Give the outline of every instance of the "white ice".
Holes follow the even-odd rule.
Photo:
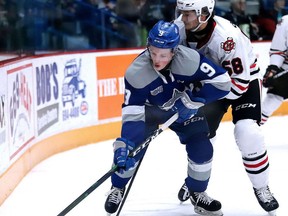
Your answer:
[[[35,167],[21,182],[0,208],[0,216],[56,216],[73,201],[108,171],[109,171],[112,159],[112,140],[88,145],[52,156]],[[125,204],[120,215],[125,216],[195,216],[192,205],[188,202],[180,204],[177,198],[178,191],[181,186],[186,175],[187,162],[184,146],[179,143],[175,134],[169,130],[166,130],[150,144]],[[225,216],[263,216],[268,215],[259,205],[254,195],[252,186],[243,167],[240,153],[235,143],[233,135],[233,124],[229,122],[223,122],[218,131],[218,137],[214,147],[214,159],[211,180],[207,191],[210,196],[221,201],[223,211]],[[288,188],[287,184],[288,148],[287,130],[288,126],[288,116],[271,117],[266,124],[261,127],[265,134],[270,162],[270,188],[280,203],[280,207],[277,212],[277,216],[288,216]],[[106,216],[104,209],[105,195],[110,189],[110,179],[108,179],[68,213],[67,216]]]

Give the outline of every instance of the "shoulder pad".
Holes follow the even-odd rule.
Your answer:
[[[126,71],[125,78],[131,86],[137,89],[139,89],[143,88],[148,85],[158,77],[158,76],[156,72],[152,66],[150,60],[149,54],[147,50],[144,52],[136,58],[128,68]]]

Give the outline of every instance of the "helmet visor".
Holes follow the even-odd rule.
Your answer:
[[[195,11],[193,10],[188,11],[182,10],[180,10],[176,8],[175,13],[176,19],[181,19],[183,21],[187,22],[191,22],[197,19],[197,16]]]

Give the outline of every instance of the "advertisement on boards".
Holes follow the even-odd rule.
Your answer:
[[[124,75],[126,70],[131,63],[137,56],[139,53],[139,51],[135,51],[134,53],[123,54],[119,55],[103,56],[97,56],[97,73],[98,107],[98,118],[101,122],[101,120],[106,120],[117,118],[114,120],[118,120],[121,116],[121,106],[124,100]]]
[[[36,111],[37,133],[41,138],[74,129],[84,127],[90,124],[93,125],[92,118],[96,115],[97,109],[95,102],[92,98],[96,98],[96,92],[95,61],[95,57],[89,57],[90,54],[82,55],[77,54],[73,55],[61,55],[56,57],[44,57],[34,62],[35,82]]]
[[[4,68],[0,68],[0,79],[2,82],[0,86],[0,174],[8,167],[10,159],[9,146],[7,138],[7,131],[8,127],[7,120],[8,115],[7,108],[7,75],[5,72]]]
[[[34,66],[34,71],[35,77],[34,75],[35,83],[34,90],[36,101],[35,99],[36,105],[36,125],[37,135],[41,134],[49,128],[53,126],[59,122],[60,109],[59,104],[60,91],[59,88],[59,79],[58,64],[54,61],[48,62],[50,61],[45,61],[46,57],[44,60],[35,61]]]
[[[14,65],[10,68],[6,70],[7,74],[7,85],[8,93],[7,97],[8,107],[8,116],[9,124],[8,128],[9,140],[9,144],[10,160],[14,159],[18,155],[20,155],[20,152],[25,149],[31,141],[35,138],[34,131],[34,109],[33,105],[34,101],[33,93],[33,69],[31,61],[24,61]]]

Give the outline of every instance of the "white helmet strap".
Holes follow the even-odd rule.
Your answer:
[[[209,17],[208,15],[204,21],[201,20],[201,16],[202,15],[198,16],[198,20],[199,24],[193,29],[191,29],[192,32],[196,32],[200,27],[201,25],[207,22],[208,22],[208,21],[212,14],[209,14]]]

